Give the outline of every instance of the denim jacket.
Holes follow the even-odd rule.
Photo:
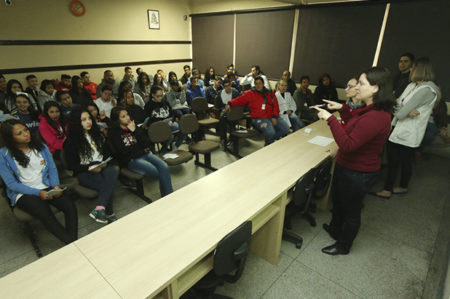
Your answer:
[[[18,168],[8,148],[2,147],[0,150],[0,174],[5,184],[7,197],[10,198],[11,206],[15,206],[15,199],[19,193],[38,196],[41,190],[23,185],[19,178]],[[51,154],[47,146],[45,144],[40,153],[45,161],[45,167],[43,171],[43,183],[48,186],[53,187],[60,184],[57,169],[55,165]]]

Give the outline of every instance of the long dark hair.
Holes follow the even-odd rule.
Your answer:
[[[75,93],[75,94],[79,94],[83,89],[82,87],[81,90],[78,86],[78,80],[80,80],[82,79],[78,76],[73,76],[71,79],[71,83],[72,87],[71,91]]]
[[[127,90],[131,90],[132,84],[127,81],[122,81],[119,86],[118,91],[118,99],[117,103],[120,104],[124,104],[122,103],[124,91]],[[129,88],[128,86],[129,84]]]
[[[112,125],[116,127],[120,127],[120,119],[119,121],[120,116],[120,112],[124,110],[127,111],[127,109],[123,107],[118,106],[113,108],[112,108],[110,116],[110,118]]]
[[[32,103],[30,98],[29,98],[28,94],[24,93],[21,93],[16,96],[16,101],[18,97],[22,97],[26,99],[27,100],[29,104],[28,111],[32,119],[36,121],[39,121],[39,113],[34,107]],[[17,105],[16,106],[17,108]]]
[[[85,131],[81,123],[81,114],[85,112],[89,114],[92,122],[92,126],[89,132],[90,137],[95,144],[99,152],[102,153],[105,141],[105,137],[101,132],[97,124],[95,119],[88,110],[87,108],[83,107],[79,108],[73,109],[70,115],[69,120],[68,138],[70,138],[73,142],[71,143],[79,154],[81,158],[87,159],[92,157],[92,148],[85,136]]]
[[[145,85],[143,81],[143,77],[146,77],[147,79],[147,85],[151,85],[150,79],[147,73],[143,72],[139,73],[137,81],[138,86],[142,89],[140,90],[145,90],[146,85]]]
[[[319,79],[318,86],[322,88],[334,88],[334,85],[332,80],[330,74],[326,73],[323,73],[320,77]],[[326,77],[328,78],[330,83],[329,84],[328,86],[323,85],[323,78],[324,78]]]
[[[378,67],[373,67],[364,72],[368,81],[372,85],[378,85],[378,90],[373,96],[373,104],[375,109],[380,110],[386,111],[392,113],[396,106],[396,102],[394,98],[393,91],[393,87],[391,73],[388,69],[383,67],[377,66]]]
[[[214,67],[210,66],[210,68],[209,66],[205,72],[204,78],[205,82],[205,83],[210,81],[211,79],[215,79],[216,75]],[[210,71],[212,68],[214,72],[213,75],[210,75]]]
[[[24,91],[23,88],[22,84],[18,80],[14,79],[10,79],[7,83],[7,96],[14,96],[14,99],[16,94],[11,91],[12,85],[16,83],[17,84],[20,86],[22,92]]]
[[[17,148],[17,145],[14,139],[13,134],[13,126],[17,124],[21,124],[28,130],[27,126],[21,121],[16,119],[8,119],[2,123],[1,128],[1,133],[4,144],[11,153],[12,157],[18,162],[21,167],[27,167],[30,161],[23,151]],[[30,134],[31,139],[28,145],[33,150],[41,151],[44,147],[44,145],[40,139],[37,134]]]
[[[65,136],[66,132],[66,122],[63,116],[60,105],[55,101],[47,101],[49,102],[45,102],[44,107],[42,114],[47,121],[51,127],[57,131],[60,129],[56,126],[59,125],[62,129]],[[53,107],[57,107],[59,109],[60,113],[60,118],[59,116],[58,122],[56,122],[51,119],[48,114],[48,110]]]

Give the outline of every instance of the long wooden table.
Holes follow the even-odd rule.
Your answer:
[[[44,258],[0,279],[0,294],[12,295],[21,290],[21,296],[46,297],[54,293],[62,293],[74,297],[83,297],[83,292],[90,293],[94,284],[96,289],[93,294],[99,297],[145,298],[150,297],[177,298],[208,272],[212,269],[213,251],[220,239],[246,220],[252,219],[253,224],[252,251],[273,264],[278,264],[282,234],[284,214],[288,193],[298,179],[310,169],[317,166],[328,156],[327,149],[336,146],[334,142],[329,147],[322,147],[306,142],[317,135],[332,137],[325,122],[317,122],[309,126],[313,131],[307,135],[303,129],[288,136],[180,189],[158,201],[144,207]],[[33,288],[24,288],[14,282],[28,279],[33,272],[36,277],[31,281]],[[59,279],[56,285],[47,280],[39,280],[48,272]],[[75,269],[70,274],[64,266],[59,267],[54,264],[61,265],[69,264],[68,268]],[[43,266],[48,265],[48,270]]]

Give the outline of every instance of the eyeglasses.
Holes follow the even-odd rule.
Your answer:
[[[347,85],[345,89],[350,89],[356,87],[356,85]]]

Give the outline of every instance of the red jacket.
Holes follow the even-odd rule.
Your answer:
[[[55,90],[60,91],[58,90],[68,89],[66,90],[71,90],[72,86],[71,88],[71,85],[67,86],[62,84],[63,83],[59,83],[59,84],[55,86]]]
[[[366,172],[372,172],[380,170],[382,149],[389,135],[391,126],[391,116],[389,112],[373,109],[373,104],[366,107],[358,108],[356,114],[352,115],[348,106],[344,105],[340,112],[341,117],[345,124],[344,128],[339,122],[335,116],[328,117],[328,124],[330,127],[334,138],[339,148],[336,159],[337,163],[344,167],[357,171]]]
[[[84,88],[89,92],[93,100],[97,99],[97,97],[96,93],[98,85],[96,83],[92,82],[88,83],[90,84],[84,84]]]
[[[57,150],[61,150],[63,147],[64,140],[66,139],[67,125],[66,126],[65,130],[64,130],[59,126],[61,128],[60,130],[56,130],[48,123],[46,118],[42,115],[40,115],[39,118],[40,119],[39,130],[40,134],[47,145],[49,149],[52,154]]]
[[[229,104],[232,106],[245,106],[247,103],[250,110],[250,114],[251,118],[255,119],[260,118],[266,118],[279,117],[279,107],[277,99],[274,92],[266,91],[265,94],[267,101],[265,104],[265,109],[263,109],[264,99],[262,95],[257,92],[253,90],[249,90],[244,92],[244,94],[230,101]]]

